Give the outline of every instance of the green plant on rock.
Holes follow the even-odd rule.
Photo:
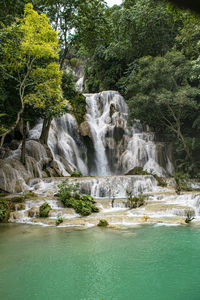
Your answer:
[[[127,172],[125,175],[152,175],[149,173],[145,170],[143,170],[143,168],[139,166],[137,166]]]
[[[150,174],[157,180],[158,186],[165,187],[167,187],[167,184],[165,180],[161,177],[160,177],[156,174]]]
[[[76,170],[72,172],[71,177],[82,177],[82,175],[81,171],[78,171]]]
[[[59,185],[59,190],[56,196],[57,196],[59,200],[63,203],[65,207],[74,208],[75,212],[83,216],[85,216],[89,215],[94,212],[95,213],[99,212],[99,210],[95,205],[95,201],[93,197],[89,195],[79,193],[79,184],[76,184],[70,183],[66,180]]]
[[[59,216],[57,216],[56,225],[57,226],[61,224],[62,222],[63,224],[63,217]]]
[[[190,178],[188,174],[186,173],[177,172],[174,177],[176,184],[175,190],[177,194],[180,194],[181,191],[190,191],[192,190],[190,186],[189,187],[189,182]]]
[[[185,223],[188,224],[194,219],[195,219],[194,216],[194,211],[190,210],[187,210],[186,212],[186,216]]]
[[[50,205],[48,203],[44,203],[40,206],[39,211],[39,216],[43,218],[49,217],[48,216],[51,209]]]
[[[144,205],[145,203],[145,195],[144,195],[141,193],[136,196],[133,196],[133,192],[127,189],[126,191],[127,199],[127,207],[131,208],[129,209],[137,208]]]
[[[0,202],[0,222],[7,222],[9,218],[10,211],[9,210],[8,204],[6,200],[1,199]]]
[[[100,219],[98,224],[97,225],[97,226],[102,227],[106,227],[110,224],[104,219]]]

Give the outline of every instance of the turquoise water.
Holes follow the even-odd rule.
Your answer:
[[[153,227],[147,226],[125,230],[115,230],[103,228],[95,228],[84,231],[71,231],[65,228],[47,228],[24,225],[0,225],[0,298],[7,300],[30,300],[34,299],[47,300],[77,300],[101,300],[127,300],[132,299],[141,300],[163,300],[167,299],[174,300],[200,299],[200,229],[189,227]]]

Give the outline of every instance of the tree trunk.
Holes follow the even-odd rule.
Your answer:
[[[22,104],[22,106],[20,110],[17,115],[17,119],[16,120],[12,126],[12,127],[9,128],[5,134],[1,137],[0,144],[0,148],[3,146],[4,140],[7,134],[8,134],[15,129],[17,125],[24,110],[24,104]]]
[[[27,121],[24,121],[23,119],[23,137],[22,141],[21,154],[21,161],[23,165],[26,165],[26,143],[27,127]]]
[[[51,123],[51,119],[44,119],[43,124],[42,130],[40,138],[40,140],[42,144],[47,145],[48,141],[49,131]]]
[[[3,146],[5,137],[7,135],[2,135],[0,138],[0,148]]]
[[[61,56],[60,63],[60,70],[64,69],[63,68],[66,57],[67,57],[68,49],[69,48],[65,47],[63,55]]]

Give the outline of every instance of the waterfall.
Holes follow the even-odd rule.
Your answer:
[[[167,154],[167,149],[165,144],[156,142],[153,132],[145,131],[138,120],[133,127],[127,125],[128,109],[125,100],[117,91],[106,91],[101,93],[91,94],[85,94],[87,111],[85,116],[85,120],[79,127],[74,116],[68,113],[59,118],[53,120],[50,128],[48,144],[52,154],[49,157],[49,150],[39,143],[39,139],[42,128],[42,120],[34,128],[30,130],[27,142],[27,163],[26,168],[19,162],[20,158],[21,144],[16,151],[9,150],[5,157],[0,160],[1,165],[0,176],[0,188],[11,191],[18,191],[26,189],[27,183],[31,178],[37,177],[54,176],[68,176],[75,170],[79,170],[85,176],[103,176],[122,175],[137,166],[139,166],[148,171],[153,172],[160,176],[168,176],[173,174],[173,166]]]
[[[81,171],[83,175],[101,176],[114,175],[122,175],[137,166],[139,166],[150,172],[153,172],[160,176],[172,175],[173,171],[173,166],[166,153],[164,144],[155,142],[154,133],[144,131],[139,121],[136,121],[134,127],[127,127],[128,109],[124,99],[118,92],[112,91],[107,91],[102,93],[90,94],[85,94],[87,109],[85,120],[81,125],[79,129],[75,118],[69,113],[53,121],[50,130],[48,143],[53,155],[54,160],[61,176],[68,176],[72,171],[76,169]],[[38,122],[38,125],[30,131],[29,137],[35,139],[39,138],[41,130],[42,124]],[[161,166],[159,157],[163,157]]]
[[[87,111],[84,122],[80,125],[80,130],[74,117],[68,113],[61,117],[53,121],[50,130],[48,144],[52,152],[54,160],[61,175],[66,177],[74,170],[80,170],[83,175],[101,176],[112,175],[121,175],[137,166],[139,166],[150,172],[153,172],[160,176],[172,175],[173,171],[173,166],[168,157],[164,143],[156,143],[154,133],[144,131],[139,121],[136,121],[134,127],[127,127],[128,108],[124,99],[117,91],[107,91],[94,94],[85,94],[86,99]],[[29,133],[29,138],[35,139],[39,138],[42,125],[40,121]]]

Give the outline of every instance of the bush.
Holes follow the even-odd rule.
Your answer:
[[[61,225],[59,224],[63,223],[63,217],[59,216],[58,215],[56,222],[56,226]]]
[[[82,177],[82,173],[79,171],[73,171],[71,175],[71,177]]]
[[[189,224],[194,218],[195,220],[194,215],[194,211],[190,210],[187,210],[186,212],[186,216],[185,223]]]
[[[71,184],[66,180],[61,184],[59,186],[59,190],[57,194],[58,199],[63,203],[65,207],[74,208],[75,212],[83,216],[85,216],[89,215],[93,212],[97,213],[99,210],[95,205],[95,201],[93,197],[89,195],[84,194],[80,194],[78,191],[79,187],[79,184]]]
[[[7,211],[7,204],[5,200],[0,200],[0,222],[3,222],[4,218],[5,219]]]
[[[131,208],[129,209],[137,208],[145,204],[145,195],[142,194],[142,193],[137,196],[132,196],[132,191],[128,191],[128,190],[126,191],[127,197],[127,207]]]
[[[97,226],[104,227],[108,226],[110,224],[104,219],[100,219],[98,224],[97,225]]]
[[[164,179],[155,174],[151,174],[157,181],[158,185],[162,187],[167,187],[167,184]]]
[[[177,172],[176,174],[175,172],[174,180],[175,178],[176,185],[175,189],[177,194],[180,194],[181,191],[190,191],[193,189],[189,186],[189,182],[190,178],[188,174],[186,173]]]
[[[44,218],[47,217],[48,217],[49,213],[49,212],[51,209],[50,205],[47,203],[45,203],[41,205],[39,209],[39,216]]]

